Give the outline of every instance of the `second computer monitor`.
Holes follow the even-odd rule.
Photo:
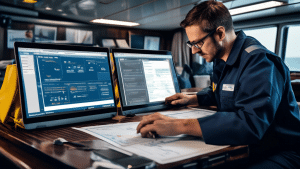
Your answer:
[[[134,114],[138,113],[158,110],[166,107],[164,103],[166,97],[173,95],[180,92],[180,89],[178,83],[172,58],[171,52],[167,51],[154,51],[146,50],[124,49],[113,49],[112,53],[114,57],[114,61],[118,79],[118,83],[123,116],[124,115]]]

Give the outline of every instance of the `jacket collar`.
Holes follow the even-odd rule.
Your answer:
[[[236,61],[240,54],[240,52],[247,36],[245,34],[242,30],[236,33],[237,35],[236,39],[232,48],[229,56],[226,62],[226,64],[232,66]]]

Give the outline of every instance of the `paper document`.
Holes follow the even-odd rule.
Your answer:
[[[167,111],[158,112],[166,116],[179,119],[196,119],[212,115],[217,112],[215,111],[210,110],[195,108],[187,108],[185,109],[175,110]]]
[[[155,141],[154,139],[150,138],[142,138],[141,135],[136,133],[136,128],[139,123],[140,122],[132,122],[130,123],[123,123],[108,125],[93,126],[89,127],[75,128],[76,129],[90,134],[107,142],[115,146],[119,147],[130,146],[130,145],[143,144]],[[178,139],[177,137],[173,138],[169,138],[164,138],[160,140],[174,140]]]
[[[171,137],[163,137],[155,139],[149,138],[142,138],[141,135],[136,133],[136,128],[139,122],[132,122],[128,123],[124,123],[105,125],[94,126],[78,128],[73,128],[79,130],[92,135],[107,142],[124,150],[150,159],[156,162],[161,164],[165,164],[174,162],[186,159],[222,149],[229,146],[218,146],[205,144],[204,141],[197,137],[182,135]],[[202,117],[213,114],[213,111],[207,111],[203,110],[203,112],[195,109],[191,109],[183,111],[170,111],[161,113],[168,116],[176,118],[186,118],[186,116],[189,118],[195,118]],[[185,113],[188,115],[184,115]]]

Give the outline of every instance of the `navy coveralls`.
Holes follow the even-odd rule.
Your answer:
[[[203,135],[203,139],[207,144],[222,145],[241,145],[262,144],[271,140],[277,143],[282,147],[291,147],[300,145],[300,115],[298,106],[291,86],[289,70],[280,58],[260,44],[256,39],[246,36],[243,31],[240,31],[234,43],[233,47],[226,63],[219,59],[214,59],[213,85],[203,90],[197,94],[199,105],[206,106],[217,105],[218,111],[214,115],[207,117],[198,119]]]

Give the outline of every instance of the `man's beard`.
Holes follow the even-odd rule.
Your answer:
[[[221,59],[225,52],[224,46],[223,48],[213,37],[213,41],[216,47],[216,53],[214,57],[215,58]]]

